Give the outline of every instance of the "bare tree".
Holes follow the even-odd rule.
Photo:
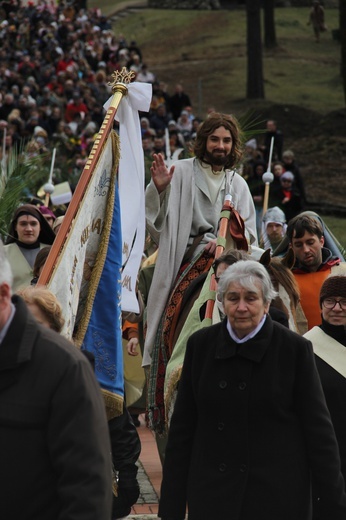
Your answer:
[[[273,48],[277,46],[276,32],[275,23],[275,18],[274,14],[275,0],[263,0],[264,18],[264,43],[266,48]]]
[[[265,99],[264,91],[263,70],[262,52],[261,29],[261,0],[246,0],[247,26],[247,91],[246,95],[247,99]]]

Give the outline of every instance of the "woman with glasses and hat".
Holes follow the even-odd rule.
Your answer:
[[[346,480],[346,275],[329,276],[324,282],[320,291],[320,302],[322,321],[320,325],[314,327],[303,336],[312,342],[317,366],[328,407],[334,427],[339,446],[342,473]],[[317,520],[318,516],[313,517]]]
[[[33,275],[33,268],[36,257],[41,248],[53,244],[55,234],[45,218],[36,206],[29,204],[25,204],[16,209],[10,225],[5,247],[7,257],[11,265],[13,276],[13,290],[15,291],[20,287],[30,285]]]

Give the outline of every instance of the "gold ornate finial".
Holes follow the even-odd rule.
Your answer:
[[[135,78],[136,74],[131,69],[130,71],[125,68],[127,67],[123,67],[120,71],[114,71],[110,77],[114,80],[110,82],[108,82],[108,84],[112,89],[112,91],[117,90],[119,84],[123,85],[127,85],[128,84]]]

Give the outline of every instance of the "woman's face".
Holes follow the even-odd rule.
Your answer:
[[[280,164],[275,164],[273,168],[273,172],[274,176],[279,178],[282,174],[283,174],[284,170],[283,166]]]
[[[34,303],[27,303],[27,307],[28,307],[32,315],[33,315],[37,322],[44,326],[48,328],[52,328],[47,318],[38,306]]]
[[[15,229],[18,235],[18,240],[23,243],[29,245],[34,244],[38,240],[40,232],[40,228],[41,228],[39,220],[33,216],[28,214],[18,216],[17,222],[15,225]]]
[[[223,304],[225,313],[236,335],[241,339],[250,333],[258,326],[264,315],[268,313],[270,303],[264,304],[260,282],[258,280],[250,290],[237,283],[230,283],[224,296]]]
[[[340,304],[336,303],[334,307],[331,309],[326,308],[323,301],[322,306],[322,315],[325,321],[333,325],[341,325],[346,326],[346,299],[340,296],[336,296],[331,298],[328,298],[324,301],[330,302],[330,306],[337,301],[342,303],[344,308],[342,308]]]

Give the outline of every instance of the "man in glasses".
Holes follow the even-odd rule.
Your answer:
[[[346,480],[346,421],[345,417],[346,393],[346,276],[330,276],[323,283],[320,293],[320,307],[322,315],[322,323],[307,332],[304,336],[312,342],[317,367],[338,442],[340,454],[342,474]],[[313,509],[318,519],[317,511],[320,506],[320,499],[313,494],[314,504]]]
[[[294,218],[288,223],[287,234],[290,245],[295,254],[296,262],[293,268],[293,273],[299,286],[301,297],[301,303],[308,325],[308,330],[315,326],[319,325],[321,320],[321,313],[319,303],[319,295],[322,284],[329,275],[346,274],[346,264],[337,257],[332,255],[332,252],[328,248],[324,247],[324,242],[323,229],[321,223],[314,217],[302,214]]]

